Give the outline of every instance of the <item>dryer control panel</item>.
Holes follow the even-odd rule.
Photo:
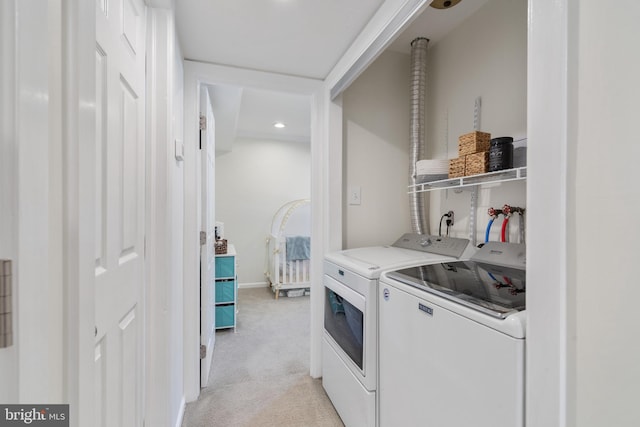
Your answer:
[[[458,258],[460,258],[469,244],[468,239],[439,236],[435,236],[423,234],[406,233],[391,246],[407,249],[419,251]]]
[[[497,242],[487,242],[480,250],[471,257],[471,260],[484,263],[512,268],[520,270],[526,270],[526,248],[525,244],[519,243]]]

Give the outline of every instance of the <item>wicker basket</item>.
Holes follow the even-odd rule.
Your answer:
[[[466,176],[479,174],[488,172],[489,160],[489,152],[479,152],[465,156],[465,174]]]
[[[227,240],[225,239],[221,239],[219,240],[215,240],[214,245],[215,250],[215,254],[226,254],[227,252]]]
[[[460,158],[450,159],[449,161],[449,165],[448,178],[454,178],[461,177],[465,175],[465,157],[458,157]]]
[[[470,133],[465,134],[459,137],[459,156],[462,157],[466,155],[482,152],[488,151],[490,147],[491,134],[485,132],[475,131]]]

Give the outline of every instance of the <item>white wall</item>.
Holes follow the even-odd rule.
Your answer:
[[[529,12],[529,136],[534,143],[530,144],[528,191],[532,231],[527,254],[529,290],[527,297],[528,314],[527,339],[527,427],[566,426],[637,426],[640,422],[640,413],[634,397],[639,393],[639,376],[640,343],[634,339],[638,326],[637,245],[640,231],[632,216],[639,206],[637,186],[639,172],[634,162],[639,150],[633,138],[639,91],[637,80],[640,64],[634,44],[640,36],[640,29],[634,22],[640,11],[638,2],[627,1],[615,8],[600,8],[593,4],[571,0],[548,2],[531,1]],[[553,216],[544,207],[545,202],[554,207]],[[613,228],[603,228],[603,221],[615,223]],[[612,218],[605,215],[613,211],[621,213]]]
[[[575,159],[575,210],[570,212],[568,225],[569,283],[575,290],[575,329],[569,336],[575,348],[575,360],[571,360],[569,367],[575,369],[576,425],[583,427],[640,425],[640,409],[637,398],[640,394],[640,343],[637,328],[640,323],[638,265],[640,223],[634,218],[640,207],[640,171],[636,160],[640,158],[640,145],[635,137],[640,115],[640,86],[638,82],[640,67],[637,45],[640,35],[637,19],[640,14],[640,3],[633,1],[625,1],[614,8],[603,8],[590,2],[581,2],[577,15],[579,26],[573,27],[577,35],[577,47],[572,65],[578,66],[573,88],[577,105],[574,137],[569,140],[569,159]]]
[[[174,154],[174,139],[183,140],[183,89],[182,58],[175,32],[173,12],[165,9],[149,8],[148,69],[148,119],[147,188],[148,192],[147,269],[147,292],[146,419],[148,425],[173,426],[180,424],[184,405],[183,328],[183,199],[184,187],[183,183],[184,167],[183,162],[177,161]]]
[[[348,248],[392,243],[403,234],[410,231],[409,200],[407,193],[409,162],[409,73],[410,59],[408,55],[395,52],[385,52],[343,93],[343,248]],[[350,205],[347,199],[350,189],[355,186],[361,187],[361,205]]]
[[[61,5],[53,0],[45,5],[36,1],[4,2],[0,8],[1,34],[2,38],[0,75],[1,151],[0,197],[3,205],[0,211],[0,258],[12,260],[11,322],[12,346],[0,349],[0,400],[9,403],[62,401],[66,398],[63,386],[66,376],[62,368],[65,362],[65,289],[62,261],[63,194],[62,171],[63,151],[61,114],[62,100],[61,88],[62,52]]]
[[[280,207],[288,201],[310,197],[310,145],[306,143],[250,139],[239,139],[234,143],[232,152],[216,153],[216,220],[224,223],[225,238],[234,245],[238,254],[238,280],[240,286],[265,283],[265,273],[266,239],[269,234],[273,216]]]
[[[458,158],[458,137],[473,130],[475,98],[481,97],[480,130],[491,133],[492,137],[509,136],[519,139],[526,136],[527,44],[527,0],[491,0],[444,38],[428,47],[427,100],[426,115],[427,131],[426,158]],[[469,237],[470,191],[455,192],[450,190],[431,192],[429,221],[431,234],[438,233],[439,221],[443,213],[453,209],[456,221],[451,231],[457,237]],[[489,218],[486,212],[489,207],[500,208],[505,204],[513,206],[526,207],[526,186],[523,182],[490,187],[484,185],[478,193],[476,216],[477,220],[476,235],[478,242],[484,241],[485,229]],[[514,223],[509,226],[510,241],[518,241],[518,217],[514,216]],[[502,216],[491,229],[490,240],[498,240],[502,220]]]
[[[16,140],[15,119],[15,94],[16,90],[15,77],[15,10],[13,2],[0,2],[0,38],[4,42],[0,44],[0,111],[0,153],[0,198],[3,202],[0,207],[0,259],[15,259],[17,254],[17,200],[18,184],[15,179],[18,148]],[[0,349],[0,377],[2,381],[0,388],[0,401],[9,403],[17,401],[18,390],[17,345],[14,345]],[[17,338],[16,329],[14,325],[11,330],[15,334],[13,339]],[[14,279],[13,287],[18,284]],[[14,308],[17,301],[12,301]]]
[[[179,425],[183,414],[185,401],[184,386],[184,352],[175,350],[183,348],[184,341],[183,322],[184,318],[183,285],[183,259],[184,205],[184,165],[174,158],[170,160],[173,164],[172,190],[174,198],[172,206],[173,218],[171,229],[172,246],[171,259],[174,266],[171,283],[172,284],[170,298],[172,306],[173,317],[171,323],[171,340],[169,345],[170,361],[170,400],[171,404],[170,417],[171,425]],[[174,140],[177,139],[184,142],[184,116],[183,112],[184,94],[183,57],[174,26],[173,37],[173,57],[172,61],[173,75],[172,87],[173,91],[172,103],[168,106],[171,110],[172,135]],[[169,150],[171,153],[171,143],[169,143]]]
[[[64,5],[59,1],[5,1],[0,8],[2,27],[0,106],[2,147],[1,200],[0,257],[12,260],[13,347],[0,350],[0,400],[6,403],[65,402],[70,404],[71,425],[90,424],[93,417],[93,405],[94,327],[92,282],[94,268],[92,203],[86,204],[95,188],[91,179],[80,182],[76,178],[95,167],[95,155],[91,141],[95,134],[93,108],[95,104],[95,48],[93,3],[70,1]]]

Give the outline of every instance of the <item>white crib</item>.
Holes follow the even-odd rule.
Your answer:
[[[310,261],[309,257],[310,247],[311,212],[309,199],[290,201],[282,206],[274,215],[267,243],[266,269],[265,275],[277,300],[281,291],[288,291],[289,295],[301,295],[309,291],[310,285]],[[287,248],[287,240],[291,244]],[[292,249],[291,245],[298,246]]]

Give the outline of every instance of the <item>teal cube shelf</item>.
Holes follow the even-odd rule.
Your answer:
[[[215,284],[215,303],[235,302],[235,289],[236,283],[234,279],[230,281],[217,281]]]
[[[215,325],[216,329],[222,329],[233,328],[235,332],[238,311],[237,300],[237,264],[235,247],[229,243],[226,254],[216,254],[215,259],[215,286],[214,290],[215,306]]]
[[[216,278],[235,278],[235,257],[231,256],[217,256],[215,260],[215,267],[216,271],[215,274]]]
[[[216,329],[225,328],[230,328],[235,326],[235,304],[226,305],[216,306],[215,313]]]

